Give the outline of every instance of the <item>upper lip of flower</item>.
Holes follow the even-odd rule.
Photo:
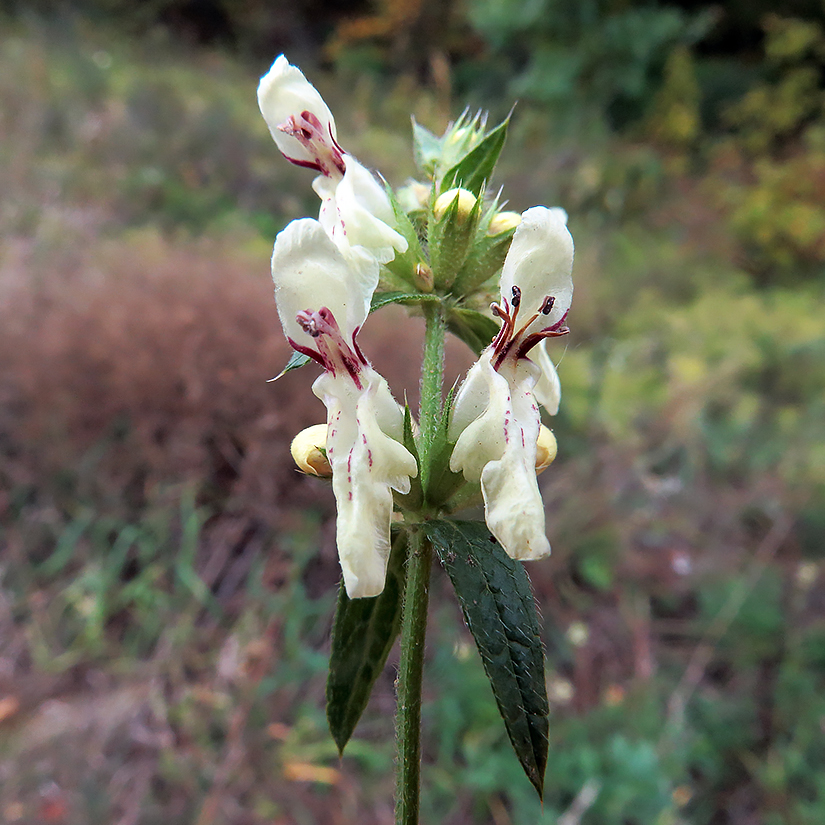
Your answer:
[[[502,322],[501,328],[492,343],[494,368],[498,370],[507,358],[522,359],[542,340],[567,334],[569,330],[565,325],[573,290],[571,276],[573,253],[572,240],[562,217],[564,213],[541,207],[534,207],[523,213],[522,220],[516,230],[502,270],[500,302],[491,304],[491,310]],[[525,319],[522,309],[530,313]]]
[[[261,112],[279,149],[286,158],[295,164],[315,169],[325,175],[343,175],[345,170],[344,151],[337,142],[334,118],[320,94],[297,67],[290,64],[284,54],[280,55],[266,74],[261,79],[258,89],[258,101]]]

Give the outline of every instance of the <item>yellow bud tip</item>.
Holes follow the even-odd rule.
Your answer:
[[[290,448],[292,457],[299,469],[305,473],[321,477],[328,477],[332,476],[332,470],[324,452],[327,438],[327,424],[318,424],[307,428],[298,433],[293,440]]]
[[[473,193],[465,189],[459,188],[449,190],[439,196],[435,203],[433,211],[436,219],[440,219],[457,198],[458,202],[456,216],[459,221],[463,221],[469,216],[476,204],[476,198]]]
[[[552,431],[544,425],[541,425],[537,441],[536,464],[536,473],[539,474],[549,466],[554,460],[557,454],[557,441]]]
[[[515,229],[521,223],[522,219],[521,214],[511,211],[504,211],[496,214],[491,220],[487,230],[488,236],[496,236]]]

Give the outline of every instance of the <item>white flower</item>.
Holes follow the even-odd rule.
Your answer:
[[[544,510],[536,478],[536,446],[540,425],[536,390],[551,413],[558,407],[558,380],[548,355],[538,349],[540,365],[527,358],[529,352],[543,341],[566,333],[565,321],[572,297],[573,242],[566,227],[564,211],[535,207],[524,212],[501,271],[501,303],[493,305],[493,313],[503,321],[500,332],[469,372],[455,399],[449,430],[450,439],[456,441],[449,468],[462,472],[468,481],[481,483],[487,525],[509,555],[517,559],[538,559],[551,551],[544,529]]]
[[[332,481],[337,507],[337,544],[347,592],[351,598],[375,596],[383,590],[390,547],[390,523],[393,505],[392,488],[404,494],[410,491],[410,478],[417,476],[417,464],[412,454],[403,445],[403,412],[391,394],[385,379],[370,366],[354,340],[368,313],[378,269],[374,265],[356,266],[342,255],[316,220],[303,219],[291,222],[277,237],[272,258],[272,271],[279,315],[290,345],[322,364],[326,372],[313,383],[313,391],[327,406],[326,454],[332,469]]]
[[[395,217],[388,196],[376,178],[351,155],[345,152],[337,141],[335,122],[323,99],[298,68],[289,64],[285,56],[281,55],[260,82],[258,89],[259,106],[278,148],[291,163],[313,169],[319,173],[313,183],[313,188],[322,200],[319,221],[343,254],[358,261],[363,258],[373,258],[379,263],[389,263],[397,253],[407,250],[407,240],[394,229]]]

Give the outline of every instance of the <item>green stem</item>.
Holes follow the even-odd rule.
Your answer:
[[[411,535],[401,632],[401,654],[399,666],[396,729],[397,753],[396,778],[396,825],[418,825],[419,820],[421,695],[432,549],[429,541],[420,529],[413,529]]]
[[[396,726],[397,758],[396,825],[418,825],[421,757],[420,746],[421,695],[432,553],[432,546],[420,528],[413,527],[410,533],[410,544],[402,618]],[[423,488],[427,485],[431,447],[438,425],[442,402],[445,327],[443,311],[440,306],[425,305],[426,328],[421,383],[419,454]]]
[[[440,304],[424,303],[423,308],[426,323],[424,348],[421,377],[421,395],[419,415],[420,433],[419,454],[420,458],[422,487],[426,492],[430,466],[430,451],[439,422],[442,403],[442,390],[444,366],[444,342],[446,329],[443,310]]]

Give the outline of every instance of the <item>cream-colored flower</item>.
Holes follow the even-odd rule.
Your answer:
[[[327,405],[326,455],[332,470],[332,481],[337,507],[337,545],[347,593],[352,598],[378,595],[383,589],[390,548],[390,523],[393,505],[392,489],[406,494],[418,470],[414,456],[403,446],[403,411],[392,396],[385,379],[372,368],[356,343],[356,335],[367,316],[376,275],[372,266],[359,267],[343,255],[316,220],[304,219],[292,222],[277,237],[271,261],[278,311],[288,340],[293,348],[320,363],[326,371],[313,383],[313,392]]]
[[[468,481],[480,482],[485,504],[485,521],[511,558],[537,559],[551,552],[544,528],[544,509],[536,478],[536,455],[540,424],[536,389],[551,413],[558,407],[558,380],[549,357],[540,350],[537,365],[527,355],[545,339],[566,334],[565,321],[572,297],[573,246],[564,211],[535,207],[526,211],[515,233],[502,270],[500,303],[492,305],[494,313],[503,323],[498,335],[469,371],[455,398],[448,435],[456,442],[449,465],[454,472],[462,472]]]
[[[358,265],[363,265],[359,259],[372,258],[380,264],[390,262],[397,252],[407,251],[407,241],[395,228],[394,214],[387,194],[377,179],[338,143],[335,122],[329,109],[316,89],[306,79],[301,71],[281,55],[261,79],[258,89],[259,107],[278,147],[284,156],[294,164],[313,169],[319,173],[312,185],[322,201],[319,220],[331,239],[345,256],[355,258]]]

